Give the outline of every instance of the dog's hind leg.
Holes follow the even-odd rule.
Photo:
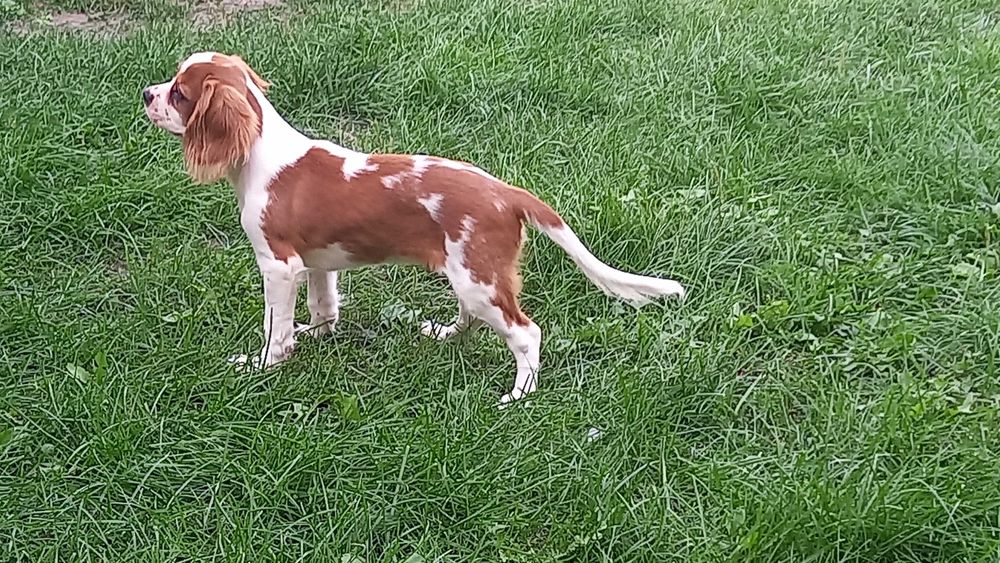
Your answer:
[[[337,288],[338,280],[338,271],[310,270],[307,275],[307,301],[310,314],[310,320],[308,325],[299,325],[295,328],[297,333],[305,333],[313,337],[319,337],[331,332],[339,318],[340,295]]]
[[[491,246],[492,258],[488,263],[479,263],[480,269],[474,270],[469,267],[467,242],[474,239],[476,225],[467,221],[459,240],[446,239],[446,256],[443,271],[452,285],[460,304],[459,324],[465,318],[466,326],[476,319],[489,325],[505,342],[514,355],[517,369],[513,388],[500,399],[501,407],[536,390],[540,358],[541,330],[520,308],[518,297],[521,287],[518,264],[522,239],[517,226],[496,239],[511,241],[511,244]]]
[[[426,320],[422,322],[420,330],[423,335],[440,340],[447,340],[460,335],[465,332],[474,330],[482,325],[482,320],[472,315],[465,307],[460,299],[458,315],[455,321],[450,324],[441,324],[431,320]]]
[[[501,293],[489,302],[478,301],[471,313],[489,324],[498,335],[502,337],[515,358],[516,370],[513,388],[500,398],[501,407],[521,398],[537,389],[541,341],[541,329],[521,311],[516,301],[516,297],[510,294],[505,295]]]

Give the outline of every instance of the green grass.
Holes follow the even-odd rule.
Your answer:
[[[297,3],[289,13],[251,12],[221,28],[195,32],[170,2],[136,2],[134,31],[120,38],[54,31],[0,37],[0,484],[0,560],[7,561],[766,561],[997,561],[1000,556],[1000,294],[997,238],[1000,234],[1000,8],[986,0],[682,0],[671,2],[389,0]],[[600,295],[549,240],[534,235],[526,258],[525,307],[544,330],[542,385],[531,401],[500,413],[493,404],[512,382],[514,364],[492,334],[443,345],[417,337],[416,317],[450,318],[456,310],[443,281],[412,268],[389,267],[344,274],[345,310],[334,338],[303,343],[292,360],[272,373],[243,375],[229,369],[224,358],[260,346],[261,286],[228,186],[194,187],[184,175],[178,142],[146,122],[139,88],[169,78],[185,55],[204,48],[238,52],[275,84],[270,98],[293,125],[367,151],[427,152],[469,160],[550,200],[600,258],[629,270],[676,277],[692,290],[688,301],[632,310]],[[0,1],[4,20],[41,8]],[[132,3],[73,1],[69,9],[119,8]]]

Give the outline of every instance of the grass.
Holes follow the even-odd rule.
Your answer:
[[[455,0],[300,2],[277,11],[246,13],[221,27],[195,31],[171,2],[72,2],[66,9],[127,8],[138,25],[122,36],[47,30],[0,36],[0,235],[0,558],[4,561],[990,561],[1000,558],[1000,436],[998,234],[1000,227],[1000,11],[984,0],[750,0],[462,2]],[[274,373],[242,375],[227,368],[225,357],[260,346],[261,284],[227,186],[195,187],[184,177],[178,143],[149,124],[141,111],[140,87],[166,79],[188,53],[206,48],[238,52],[275,84],[272,101],[299,128],[368,151],[428,152],[472,161],[554,203],[598,256],[625,269],[675,277],[692,290],[688,302],[631,310],[600,295],[549,240],[534,235],[526,257],[525,306],[544,331],[542,387],[530,402],[499,413],[493,404],[513,380],[509,352],[490,334],[445,346],[417,337],[416,318],[450,319],[456,309],[442,281],[412,268],[388,267],[343,275],[344,311],[336,335],[326,342],[304,341],[294,358]],[[6,1],[0,18],[29,17],[38,6]]]

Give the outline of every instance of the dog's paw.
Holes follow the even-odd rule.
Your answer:
[[[514,389],[512,392],[503,394],[500,398],[499,402],[497,406],[499,410],[503,410],[515,403],[522,403],[526,401],[527,394]]]
[[[441,324],[431,320],[424,320],[420,326],[420,331],[422,335],[439,340],[445,340],[454,336],[458,331],[455,324]]]
[[[227,358],[227,362],[239,370],[265,370],[274,367],[283,361],[285,357],[275,357],[273,354],[267,355],[263,352],[250,356],[243,354],[236,354]]]
[[[510,406],[510,405],[514,400],[509,392],[501,396],[498,406],[499,410],[503,410]]]
[[[255,367],[254,364],[259,364],[259,358],[255,357],[253,362],[247,354],[234,354],[227,358],[226,362],[237,368],[247,369]]]
[[[294,331],[296,335],[304,334],[305,335],[314,338],[320,338],[332,333],[333,321],[328,321],[316,325],[312,325],[297,323]]]

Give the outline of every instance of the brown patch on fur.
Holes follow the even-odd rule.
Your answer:
[[[174,105],[185,120],[184,153],[189,175],[198,183],[211,183],[224,177],[233,167],[243,164],[261,131],[261,109],[258,102],[249,92],[243,70],[238,66],[213,63],[194,64],[178,75],[174,87],[179,89],[182,96]]]
[[[441,229],[411,194],[386,189],[381,182],[382,173],[364,172],[350,181],[343,179],[344,159],[315,147],[294,164],[281,171],[269,186],[271,198],[263,215],[262,228],[271,250],[278,259],[287,261],[289,257],[339,244],[360,263],[373,264],[392,259],[420,264],[432,270],[440,269],[444,263],[444,247]],[[384,159],[385,170],[398,172],[413,167],[410,157],[392,155]],[[373,157],[372,162],[379,162],[378,157]]]
[[[406,155],[371,155],[366,163],[376,170],[364,171],[347,181],[343,175],[344,159],[316,147],[292,165],[279,172],[269,187],[271,198],[263,216],[262,229],[273,253],[283,262],[296,255],[308,264],[308,252],[338,244],[359,263],[374,264],[392,260],[418,264],[437,272],[445,266],[445,237],[456,242],[466,237],[462,261],[476,283],[495,285],[493,304],[501,309],[507,323],[525,326],[531,321],[520,310],[517,299],[521,289],[519,266],[524,222],[557,226],[563,222],[553,210],[530,193],[472,171],[445,167],[440,158],[422,157],[431,165],[418,175],[414,170],[414,157]],[[418,200],[434,196],[439,200],[434,218]],[[388,189],[381,179],[398,175],[398,180]],[[474,222],[467,233],[464,227],[467,218]]]
[[[238,55],[217,55],[213,57],[213,62],[222,65],[231,65],[235,66],[247,74],[255,86],[262,91],[265,95],[272,84],[261,77]],[[252,100],[256,103],[255,99]]]
[[[271,85],[269,81],[265,80],[255,71],[238,55],[215,55],[212,60],[218,64],[234,66],[244,72],[250,79],[252,83],[266,95]],[[263,117],[263,111],[256,96],[250,95],[248,90],[247,95],[249,103],[258,117],[258,122],[262,123]]]

